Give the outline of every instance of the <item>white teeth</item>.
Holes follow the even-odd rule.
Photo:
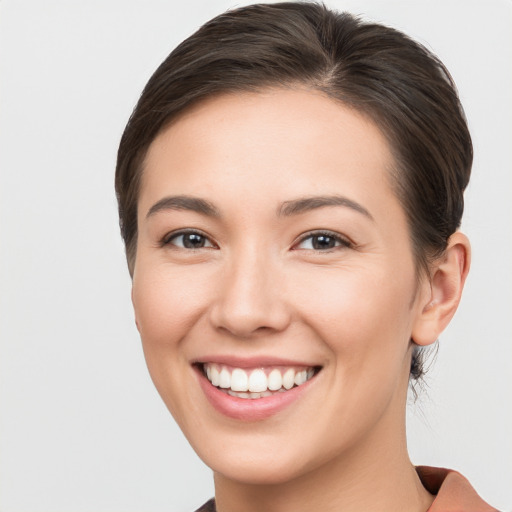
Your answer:
[[[226,389],[231,387],[231,375],[229,371],[225,368],[223,368],[220,373],[219,378],[219,382],[218,386]]]
[[[291,368],[287,370],[283,376],[283,387],[288,390],[292,388],[294,384],[295,376],[295,371]]]
[[[260,393],[256,392],[235,392],[230,389],[225,391],[226,392],[231,396],[246,399],[256,399],[269,396],[273,396],[271,395],[274,394],[269,391],[265,391]]]
[[[210,381],[211,381],[212,385],[217,386],[219,385],[219,372],[216,366],[211,366],[209,365],[206,367],[210,369],[210,376],[208,377]],[[208,376],[208,372],[207,375]]]
[[[232,396],[247,399],[255,399],[270,396],[276,392],[284,392],[296,386],[300,386],[312,378],[315,374],[314,368],[297,370],[293,368],[282,369],[274,368],[268,373],[263,369],[245,370],[241,368],[237,368],[229,369],[228,367],[206,362],[203,367],[206,376],[213,386],[223,389]]]
[[[231,375],[231,386],[230,386],[233,391],[244,392],[248,391],[249,387],[248,378],[246,372],[241,369],[236,368],[238,369],[234,369]]]
[[[280,371],[276,369],[273,369],[270,373],[268,377],[268,389],[272,391],[276,391],[280,389],[282,386],[282,376]]]
[[[306,382],[307,378],[307,371],[305,370],[298,372],[295,375],[294,383],[298,386],[299,386],[305,382]]]
[[[254,392],[262,392],[267,390],[267,378],[264,371],[260,369],[257,369],[252,372],[249,378],[249,391]]]

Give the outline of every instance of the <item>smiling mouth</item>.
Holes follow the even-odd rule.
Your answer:
[[[214,387],[231,396],[244,399],[257,399],[271,396],[278,393],[283,393],[300,386],[312,379],[320,370],[320,366],[302,367],[292,367],[286,366],[263,368],[243,369],[215,363],[203,363],[199,365],[203,374]]]

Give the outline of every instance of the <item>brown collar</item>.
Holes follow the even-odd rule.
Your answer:
[[[445,468],[439,468],[424,466],[417,466],[416,470],[424,487],[431,493],[437,496],[427,512],[495,512],[498,510],[485,503],[473,488],[465,477],[459,473]]]

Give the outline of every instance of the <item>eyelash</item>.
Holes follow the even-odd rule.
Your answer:
[[[305,234],[292,246],[292,250],[312,250],[316,252],[329,252],[341,248],[351,248],[354,244],[346,238],[339,235],[338,233],[326,230],[321,230],[319,231],[312,231]],[[161,241],[161,246],[173,245],[180,249],[191,250],[209,249],[218,247],[209,237],[199,230],[187,229],[167,234]],[[202,238],[203,243],[208,243],[209,245],[198,247],[185,247],[185,242],[181,245],[173,244],[172,241],[187,235],[196,235]],[[312,241],[312,248],[301,248],[299,246],[309,239],[313,239],[316,237],[324,237],[333,240],[335,244],[333,247],[321,248],[315,248]]]

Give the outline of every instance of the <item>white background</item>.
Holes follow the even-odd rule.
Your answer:
[[[192,511],[214,493],[210,474],[188,446],[156,393],[147,374],[129,300],[130,284],[118,231],[113,182],[117,143],[133,106],[148,77],[173,47],[209,18],[236,4],[231,0],[191,0],[176,2],[160,0],[1,0],[0,5],[0,465],[0,512]],[[473,135],[476,155],[472,182],[468,190],[464,229],[473,241],[473,266],[461,308],[442,339],[439,354],[430,378],[431,387],[409,414],[410,453],[414,463],[450,467],[463,471],[484,498],[503,510],[512,510],[512,228],[512,126],[512,3],[507,0],[478,1],[430,0],[327,1],[328,5],[362,14],[403,30],[431,47],[449,67],[458,85]]]

